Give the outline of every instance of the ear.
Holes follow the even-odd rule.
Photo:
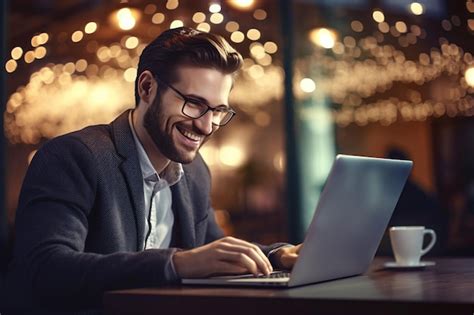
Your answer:
[[[153,102],[156,95],[157,89],[157,83],[153,75],[149,70],[144,70],[140,75],[138,79],[138,91],[140,98],[140,103],[149,104]]]

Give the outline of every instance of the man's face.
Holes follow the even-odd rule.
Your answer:
[[[194,119],[185,116],[182,112],[184,101],[181,96],[170,88],[166,88],[162,94],[157,94],[153,102],[147,110],[144,117],[144,126],[160,152],[167,158],[173,161],[186,164],[192,162],[201,146],[219,127],[212,124],[212,111],[208,111],[204,116]],[[171,85],[188,98],[205,103],[212,107],[223,105],[228,106],[228,100],[232,84],[232,78],[230,74],[226,74],[214,69],[191,66],[182,66],[177,69],[178,80]],[[158,85],[163,84],[157,81]]]

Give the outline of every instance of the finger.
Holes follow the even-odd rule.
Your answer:
[[[214,271],[215,269],[215,272],[211,275],[215,275],[238,274],[245,274],[250,272],[246,268],[241,266],[241,265],[225,261],[218,261],[215,265]]]
[[[266,265],[266,269],[270,272],[274,271],[273,270],[273,268],[270,262],[266,256],[261,250],[259,247],[254,244],[248,242],[243,240],[231,237],[229,237],[225,240],[232,244],[238,245],[249,248],[253,249],[258,256],[260,257],[259,261],[264,261],[262,262]]]
[[[244,253],[235,251],[229,251],[221,249],[220,249],[215,252],[219,253],[217,258],[221,261],[225,261],[233,264],[237,264],[246,269],[250,273],[255,274],[253,275],[257,276],[259,272],[256,262],[249,257]]]
[[[226,243],[221,244],[222,249],[227,251],[231,251],[243,253],[246,255],[255,262],[258,268],[263,274],[267,275],[272,271],[268,266],[265,261],[261,256],[253,247],[249,247],[245,246]]]
[[[281,257],[281,265],[288,269],[292,269],[298,257],[298,254],[294,253],[288,253],[290,254],[286,254]]]
[[[295,253],[299,254],[301,248],[303,244],[302,243],[296,246],[295,247]]]

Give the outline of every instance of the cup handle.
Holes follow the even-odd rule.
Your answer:
[[[430,251],[435,244],[437,238],[436,237],[436,233],[431,229],[425,229],[423,233],[423,235],[428,234],[432,235],[431,236],[431,241],[421,252],[421,256],[425,255],[426,253]]]

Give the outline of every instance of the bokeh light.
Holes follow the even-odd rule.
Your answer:
[[[91,34],[94,33],[97,29],[98,26],[97,23],[93,22],[89,22],[89,24],[88,22],[84,28],[84,32],[87,34]]]
[[[184,25],[183,21],[179,20],[173,20],[170,25],[170,29],[178,28],[184,26]]]
[[[11,73],[15,71],[17,67],[17,62],[15,60],[11,59],[7,61],[5,65],[5,70],[9,73]]]
[[[231,32],[231,33],[239,30],[239,26],[240,27],[238,23],[234,21],[229,21],[230,22],[226,23],[226,25],[225,27],[226,31]]]
[[[336,33],[333,31],[326,28],[319,28],[311,31],[309,35],[310,40],[315,44],[319,46],[324,48],[329,49],[333,47],[337,38]]]
[[[245,36],[242,32],[238,31],[236,31],[232,33],[230,38],[232,39],[230,40],[236,43],[240,43],[244,41],[245,37]]]
[[[261,9],[258,9],[254,11],[253,17],[258,20],[265,20],[267,17],[267,12],[265,10]]]
[[[205,21],[206,19],[206,15],[202,12],[198,12],[194,13],[194,14],[192,18],[193,22],[197,23],[201,23]]]
[[[82,40],[84,35],[82,31],[75,31],[71,36],[71,40],[74,42],[78,42]]]
[[[469,86],[474,87],[474,67],[469,67],[465,72],[465,79]]]
[[[177,9],[179,5],[179,1],[177,0],[167,0],[166,7],[169,10],[173,10]]]
[[[118,22],[118,26],[123,30],[130,30],[134,28],[136,24],[137,20],[135,10],[133,11],[129,8],[121,8],[121,9],[117,11],[116,16]]]
[[[211,4],[210,4],[209,8],[209,12],[213,13],[217,13],[221,11],[221,5],[217,3],[213,3]]]
[[[23,54],[23,49],[20,47],[16,47],[11,50],[11,55],[12,59],[17,60],[21,58]]]
[[[156,24],[160,24],[164,22],[165,20],[165,15],[162,13],[155,13],[152,17],[152,23]]]
[[[214,24],[219,24],[223,22],[224,18],[224,16],[220,13],[215,13],[211,14],[210,18],[210,22]]]
[[[314,81],[310,78],[303,78],[300,82],[300,87],[303,92],[307,93],[311,93],[315,91],[316,87],[316,85]]]
[[[211,28],[210,24],[209,24],[205,22],[203,23],[201,23],[197,25],[196,29],[203,32],[208,32],[212,29]]]
[[[410,9],[412,13],[416,15],[420,15],[423,14],[424,10],[423,5],[417,2],[414,2],[410,4]]]
[[[382,11],[378,10],[374,10],[372,16],[373,18],[376,22],[381,23],[385,21],[385,17]]]
[[[232,6],[239,9],[247,9],[251,8],[254,4],[255,1],[253,0],[228,0],[228,3]]]

